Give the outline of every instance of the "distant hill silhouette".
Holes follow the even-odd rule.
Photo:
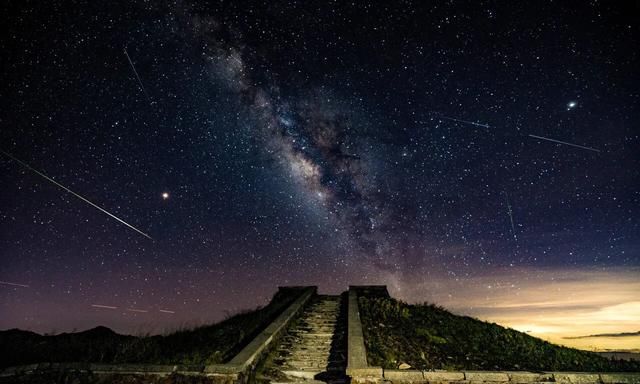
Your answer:
[[[636,332],[632,332],[616,333],[609,333],[597,334],[581,336],[565,337],[563,338],[566,339],[583,339],[587,338],[608,337],[623,337],[640,336],[640,331]]]

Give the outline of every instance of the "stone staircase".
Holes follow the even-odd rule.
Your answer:
[[[282,383],[300,383],[311,384],[316,383],[341,384],[350,382],[345,374],[346,363],[346,308],[343,308],[343,303],[339,296],[318,296],[305,310],[300,317],[290,328],[280,342],[276,349],[267,360],[258,377],[260,382],[273,384]]]

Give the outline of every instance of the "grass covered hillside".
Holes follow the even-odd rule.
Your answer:
[[[386,297],[371,297],[359,296],[359,307],[369,364],[390,369],[397,368],[402,363],[407,363],[415,369],[480,370],[580,371],[640,371],[640,361],[612,361],[593,353],[555,345],[521,332],[468,317],[455,315],[435,305],[411,305]]]
[[[270,303],[265,307],[236,315],[219,323],[190,330],[179,331],[171,334],[143,337],[120,335],[105,327],[99,327],[83,332],[44,336],[32,332],[17,330],[0,331],[0,367],[4,367],[43,362],[134,363],[202,365],[220,363],[228,361],[247,344],[294,300],[298,297],[300,292],[294,289],[281,289],[274,296]]]

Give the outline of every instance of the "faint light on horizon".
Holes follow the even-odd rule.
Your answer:
[[[512,324],[504,323],[503,325],[518,331],[530,334],[539,334],[537,335],[545,334],[561,332],[562,330],[560,327],[546,326],[533,323],[527,324]]]

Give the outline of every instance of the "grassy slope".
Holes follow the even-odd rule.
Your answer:
[[[359,306],[362,321],[369,364],[391,369],[403,362],[419,369],[478,370],[586,371],[640,371],[640,362],[611,361],[594,353],[558,346],[517,331],[468,317],[454,315],[443,309],[433,305],[410,305],[390,298],[368,297],[360,296]]]
[[[226,362],[231,358],[297,297],[297,292],[284,290],[278,292],[267,306],[248,312],[238,314],[222,322],[216,324],[173,333],[165,336],[136,337],[117,334],[106,327],[98,327],[84,332],[63,334],[52,336],[43,336],[27,331],[12,330],[0,332],[0,367],[5,367],[40,362],[77,362],[122,363],[179,364],[210,364]]]

